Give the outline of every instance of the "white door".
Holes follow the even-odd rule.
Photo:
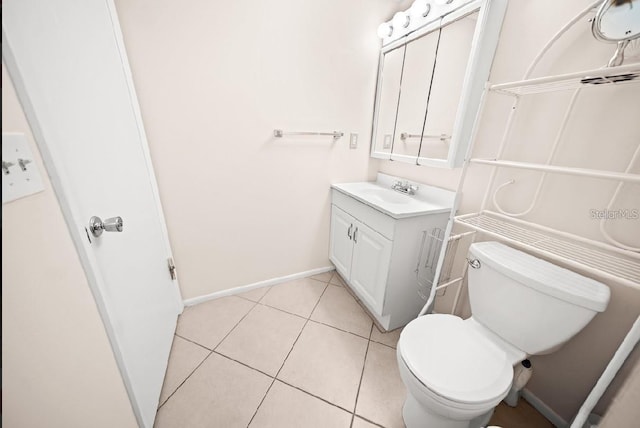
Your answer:
[[[178,315],[182,308],[177,282],[171,279],[167,266],[171,252],[136,97],[113,3],[109,0],[18,0],[3,4],[3,58],[11,75],[46,164],[72,236],[91,286],[139,424],[144,427],[152,427]],[[123,232],[105,232],[97,238],[86,231],[91,216],[105,218],[119,216],[123,219]]]
[[[330,259],[334,264],[339,273],[348,280],[350,276],[351,263],[353,248],[353,243],[351,238],[356,220],[351,216],[334,205],[331,208],[330,243]]]
[[[357,222],[353,234],[354,247],[351,268],[351,284],[359,291],[360,295],[370,306],[376,310],[378,314],[382,314],[384,299],[384,295],[392,249],[392,242],[381,235],[361,222]]]

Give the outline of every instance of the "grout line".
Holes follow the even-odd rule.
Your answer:
[[[210,357],[213,352],[211,349],[209,353],[189,374],[175,389],[167,398],[158,408],[158,410],[168,402],[171,398],[182,386],[205,361]]]
[[[258,303],[254,302],[254,304],[245,315],[240,318],[240,319],[227,333],[218,343],[213,349],[214,352],[220,345],[237,327],[253,310],[257,305]]]
[[[212,351],[212,349],[207,347],[188,338],[183,336],[176,333],[174,333],[175,336],[180,337],[180,338],[196,345],[205,349],[209,351]]]
[[[288,386],[304,393],[308,395],[324,402],[330,405],[346,412],[353,415],[353,412],[341,406],[329,401],[326,399],[316,395],[312,393],[301,388],[291,384],[281,379],[275,379],[278,381]]]
[[[273,378],[270,384],[260,402],[256,408],[248,424],[247,423],[247,428],[249,427],[254,419],[267,396],[274,384],[276,380],[277,379]]]
[[[306,318],[306,320],[297,337],[286,356],[271,383],[253,414],[247,426],[247,428],[250,426],[256,415],[274,384],[277,379],[277,377],[280,373],[291,353],[293,349],[297,343],[305,328],[309,321],[309,318]],[[328,283],[327,283],[316,303],[309,316],[310,317],[313,312],[319,303],[327,288]],[[263,306],[268,306],[267,304]]]
[[[237,297],[250,302],[255,303],[259,303],[259,301],[263,298],[261,298],[257,301],[250,299],[249,298],[238,295],[234,295],[233,297]],[[232,296],[227,296],[230,297]]]
[[[395,347],[392,346],[375,340],[371,340],[370,338],[370,341],[376,344],[384,346],[394,350],[397,350],[397,346]]]
[[[360,339],[369,340],[368,336],[363,336],[334,326],[323,322],[311,319],[308,320],[314,323],[329,327],[336,330],[355,336]]]
[[[377,422],[371,421],[372,420],[366,418],[361,415],[354,415],[356,416],[361,419],[362,419],[371,424],[377,426],[375,427],[385,428],[387,428]]]
[[[182,386],[195,372],[215,351],[210,349],[203,346],[206,349],[210,351],[209,353],[189,374],[167,398],[158,408],[158,410],[171,399],[171,398]],[[256,303],[234,326],[222,339],[214,349],[222,342],[253,309],[258,304]],[[182,338],[196,344],[202,346],[202,345],[196,343],[188,339]]]
[[[256,303],[267,308],[268,308],[277,310],[284,313],[295,316],[304,320],[306,320],[309,318],[285,310],[259,302]]]
[[[306,278],[311,279],[325,284],[329,284],[331,277],[329,280],[325,281],[315,278],[309,277]]]
[[[372,340],[368,340],[367,342],[367,346],[363,363],[363,366],[357,391],[355,403],[352,415],[351,428],[353,424],[355,418],[357,407],[360,391],[364,375],[368,353],[371,341]],[[374,325],[372,324],[369,335],[370,338],[374,327]]]
[[[243,362],[235,359],[219,352],[217,351],[212,351],[212,353],[216,353],[215,354],[242,365],[248,368],[258,372],[274,380],[274,376],[262,371]]]

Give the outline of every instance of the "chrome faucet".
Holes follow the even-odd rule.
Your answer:
[[[405,194],[414,195],[415,193],[419,188],[417,185],[410,184],[408,181],[404,181],[398,180],[391,187],[392,189]]]

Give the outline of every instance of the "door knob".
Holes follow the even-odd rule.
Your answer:
[[[117,217],[109,218],[103,221],[98,216],[92,216],[89,223],[89,228],[94,237],[99,237],[105,230],[109,232],[123,232],[123,221],[121,217]]]

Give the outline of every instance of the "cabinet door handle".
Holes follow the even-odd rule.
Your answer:
[[[353,237],[354,243],[357,243],[357,237],[358,227],[356,227],[353,233]]]
[[[353,225],[351,224],[347,232],[347,234],[350,240],[351,239],[352,239],[351,231],[353,227]]]

